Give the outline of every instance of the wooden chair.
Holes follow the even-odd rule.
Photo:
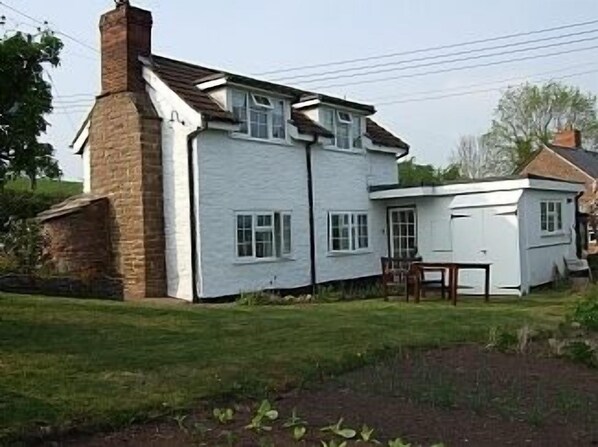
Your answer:
[[[419,277],[413,267],[413,262],[421,261],[421,258],[397,258],[381,257],[382,275],[382,283],[384,298],[388,298],[390,288],[397,288],[402,289],[407,301],[409,301],[409,295],[411,291],[416,291],[418,286]]]
[[[442,268],[430,267],[421,267],[417,269],[419,273],[418,284],[420,288],[422,296],[425,297],[425,293],[426,289],[440,289],[441,297],[443,300],[447,298],[446,289],[446,269]],[[425,275],[427,273],[436,273],[440,274],[440,278],[434,279],[427,279]]]

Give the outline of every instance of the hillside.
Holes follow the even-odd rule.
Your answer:
[[[39,179],[38,182],[36,191],[42,194],[68,196],[82,193],[83,187],[81,182],[59,180],[43,179]],[[28,179],[24,178],[22,178],[9,182],[6,186],[7,189],[18,191],[30,191],[30,184]]]

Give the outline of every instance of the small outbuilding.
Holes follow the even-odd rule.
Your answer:
[[[534,287],[551,282],[556,275],[565,273],[565,259],[576,259],[578,254],[578,238],[579,230],[577,201],[584,188],[582,184],[534,176],[525,176],[407,188],[396,185],[375,186],[371,188],[370,199],[385,202],[387,214],[388,255],[395,257],[408,256],[416,250],[424,261],[444,262],[491,263],[490,293],[494,295],[525,295]],[[466,294],[483,294],[484,272],[472,271],[461,271],[458,292]]]

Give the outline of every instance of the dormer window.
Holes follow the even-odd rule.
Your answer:
[[[282,99],[273,98],[260,94],[250,93],[237,90],[233,90],[232,95],[232,111],[235,118],[239,121],[240,125],[239,133],[245,134],[254,138],[284,140],[286,135],[285,103]]]
[[[322,124],[336,136],[333,139],[333,145],[338,148],[343,149],[362,149],[362,118],[345,111],[334,111],[333,109],[325,108],[322,111]]]

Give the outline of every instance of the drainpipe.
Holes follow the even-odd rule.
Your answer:
[[[318,142],[318,136],[315,134],[312,141],[306,144],[306,157],[307,179],[308,200],[309,218],[310,251],[310,276],[312,293],[315,297],[317,290],[316,263],[315,229],[314,206],[313,179],[312,172],[311,152],[312,146]]]
[[[198,258],[197,249],[197,231],[195,189],[195,182],[193,156],[193,142],[201,133],[208,129],[208,117],[202,114],[202,125],[187,135],[187,155],[188,171],[189,189],[190,211],[191,251],[192,291],[192,303],[199,303],[199,295],[197,291],[197,278],[198,280],[197,263]]]
[[[588,224],[586,221],[586,230],[582,234],[586,235],[586,239],[584,242],[581,238],[582,235],[580,223],[580,216],[579,201],[584,192],[579,192],[575,197],[575,230],[576,252],[577,258],[581,259],[582,255],[583,249],[586,249],[587,240],[587,230]]]

